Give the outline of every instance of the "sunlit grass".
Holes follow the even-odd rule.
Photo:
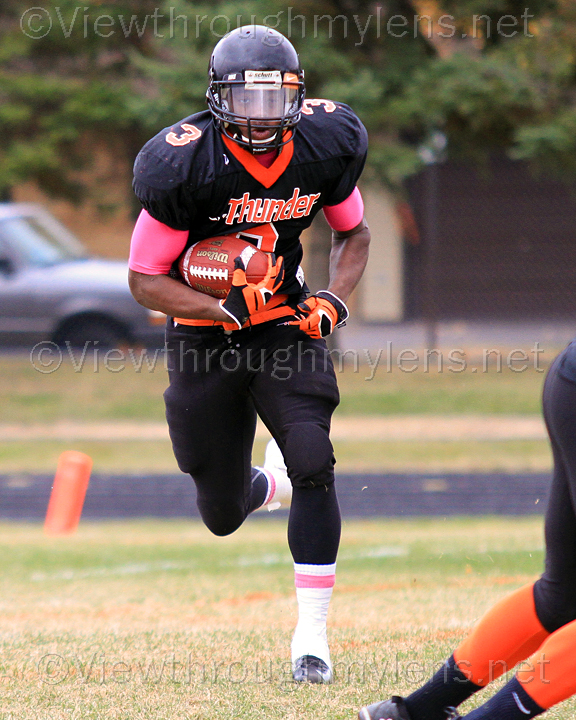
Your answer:
[[[76,537],[44,538],[40,526],[0,524],[1,584],[0,649],[3,690],[0,711],[2,718],[161,720],[180,718],[221,720],[354,718],[359,706],[394,692],[408,693],[447,656],[481,614],[496,600],[538,575],[543,563],[541,519],[488,518],[345,522],[329,626],[337,682],[327,687],[298,687],[289,681],[289,644],[296,618],[291,559],[287,548],[285,522],[267,518],[248,521],[235,535],[217,539],[196,522],[83,523]],[[575,703],[569,702],[549,716],[566,720],[574,717]]]
[[[36,370],[26,354],[15,356],[0,356],[0,423],[33,423],[52,422],[63,419],[90,422],[106,420],[125,420],[161,421],[165,418],[162,394],[168,384],[167,375],[161,358],[150,369],[145,363],[138,373],[131,363],[105,365],[100,359],[95,363],[87,360],[80,370],[67,360],[53,372],[45,374]],[[540,413],[540,399],[543,374],[533,369],[518,374],[506,368],[501,372],[491,367],[485,372],[472,372],[473,368],[458,374],[438,371],[406,373],[396,369],[391,373],[379,372],[369,381],[370,369],[362,366],[356,373],[352,366],[337,373],[342,398],[338,414],[399,414],[420,413],[536,414]]]
[[[336,440],[334,444],[337,461],[337,472],[414,471],[418,472],[441,471],[472,471],[545,472],[551,469],[551,454],[548,442],[544,440],[480,441],[377,441],[371,442]],[[0,442],[0,472],[54,472],[60,454],[65,450],[74,449],[89,454],[94,460],[94,472],[123,472],[137,474],[164,473],[179,473],[170,443],[166,441],[30,441]],[[265,440],[257,440],[254,447],[253,462],[258,465],[264,461]]]

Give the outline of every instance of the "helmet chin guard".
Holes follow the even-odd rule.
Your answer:
[[[287,38],[271,28],[250,25],[239,28],[226,35],[215,47],[210,62],[207,101],[216,125],[225,135],[254,153],[270,151],[290,141],[292,134],[286,131],[293,129],[300,120],[305,91],[304,76],[296,51]]]

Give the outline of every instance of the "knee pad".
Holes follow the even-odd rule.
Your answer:
[[[549,579],[545,574],[534,584],[534,596],[536,612],[539,620],[547,631],[551,633],[576,619],[576,586],[572,577],[567,577],[561,581]]]
[[[246,517],[246,513],[244,509],[236,503],[226,502],[215,503],[207,500],[203,501],[200,497],[197,500],[197,505],[204,523],[209,530],[216,536],[225,536],[231,534],[241,526]]]
[[[323,485],[328,485],[334,482],[334,466],[335,462],[332,445],[326,430],[317,425],[310,423],[300,423],[290,427],[287,433],[283,453],[291,481],[294,487],[308,488]]]

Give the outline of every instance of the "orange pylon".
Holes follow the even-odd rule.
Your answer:
[[[76,451],[65,451],[60,455],[45,519],[44,530],[47,535],[60,535],[71,534],[76,531],[81,515],[92,468],[92,459],[86,454]]]

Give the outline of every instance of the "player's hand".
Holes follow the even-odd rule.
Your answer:
[[[330,291],[320,291],[297,306],[296,313],[296,320],[289,323],[291,325],[297,325],[312,338],[322,338],[332,333],[335,328],[344,324],[349,315],[347,305]]]
[[[268,257],[268,271],[260,283],[252,284],[247,281],[244,264],[240,256],[235,259],[231,288],[226,298],[220,301],[220,305],[239,330],[250,316],[262,310],[281,285],[284,277],[284,264],[282,256],[277,258],[272,252]]]

